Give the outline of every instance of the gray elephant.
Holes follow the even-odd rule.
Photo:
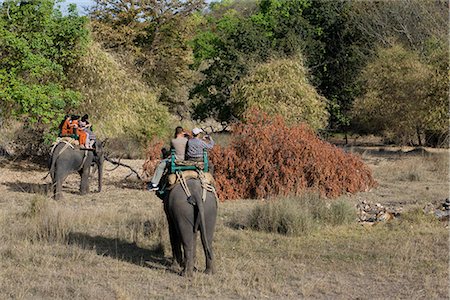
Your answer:
[[[72,173],[77,173],[81,176],[80,191],[82,195],[89,192],[89,178],[91,167],[95,162],[98,168],[98,191],[100,192],[102,188],[103,165],[104,161],[103,144],[99,142],[96,142],[95,149],[94,151],[90,150],[80,150],[79,148],[71,146],[64,142],[61,142],[53,149],[49,167],[53,186],[53,195],[55,200],[61,199],[62,195],[62,185],[67,176]]]
[[[205,273],[211,274],[215,272],[214,261],[214,256],[212,246],[217,214],[217,200],[215,194],[211,191],[206,192],[206,197],[205,201],[202,200],[203,190],[199,179],[188,179],[186,182],[192,197],[188,198],[185,191],[181,185],[177,184],[168,194],[164,199],[164,208],[167,218],[169,226],[169,233],[173,256],[177,263],[183,267],[182,275],[188,276],[192,276],[193,272],[196,248],[197,231],[199,229],[206,260],[206,266]]]

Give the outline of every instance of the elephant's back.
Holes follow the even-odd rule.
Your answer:
[[[178,205],[186,205],[186,203],[192,206],[188,201],[188,194],[191,196],[194,203],[196,198],[201,199],[203,196],[203,190],[202,185],[200,179],[187,179],[186,181],[187,190],[182,184],[178,183],[174,185],[170,192],[168,196],[169,205],[174,205],[178,202]],[[215,194],[211,191],[207,191],[205,200],[212,201],[216,202]]]
[[[63,142],[60,142],[54,149],[52,156],[52,161],[56,168],[59,165],[65,168],[78,170],[83,162],[90,165],[93,159],[93,155],[92,151],[85,151],[74,148],[74,147]]]

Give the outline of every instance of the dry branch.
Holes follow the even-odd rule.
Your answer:
[[[120,166],[128,168],[131,172],[135,174],[139,180],[143,180],[142,179],[138,172],[135,170],[130,166],[126,164],[120,162],[120,158],[119,161],[115,161],[110,158],[106,156],[105,155],[105,160],[106,160],[111,163],[117,166],[117,167]],[[130,174],[125,177],[128,178],[131,174],[130,172]]]

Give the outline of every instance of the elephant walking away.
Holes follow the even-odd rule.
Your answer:
[[[73,173],[77,173],[81,176],[80,193],[83,195],[89,192],[89,178],[91,166],[95,163],[98,168],[98,191],[100,192],[102,188],[103,165],[104,161],[103,144],[96,141],[95,150],[81,150],[77,147],[71,145],[66,142],[61,142],[53,149],[50,162],[49,171],[52,179],[53,189],[53,196],[56,201],[62,198],[62,184],[69,174]]]
[[[204,252],[206,259],[206,266],[205,273],[211,274],[215,272],[213,247],[212,246],[217,214],[217,200],[214,192],[207,191],[205,201],[202,200],[203,192],[202,185],[200,179],[188,179],[186,183],[192,197],[189,199],[181,184],[176,184],[170,191],[168,195],[164,200],[164,209],[168,220],[170,240],[174,259],[183,267],[182,275],[189,276],[193,274],[196,245],[197,232],[199,229]]]

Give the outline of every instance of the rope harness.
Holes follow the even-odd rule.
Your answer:
[[[56,160],[62,153],[70,147],[73,149],[75,149],[73,145],[69,142],[65,140],[58,140],[53,146],[51,149],[50,154],[52,157],[56,148],[61,142],[65,144],[61,150],[57,153],[55,158],[52,158],[52,160]],[[84,150],[82,163],[81,164],[77,171],[80,171],[83,167],[88,155],[88,150]],[[50,174],[50,170],[46,175],[42,180],[45,180]]]
[[[208,181],[205,176],[204,172],[201,170],[197,170],[199,177],[202,189],[202,201],[205,202],[206,200],[207,192],[213,192],[215,196],[216,200],[217,203],[218,200],[218,196],[215,187],[211,184]],[[183,172],[177,171],[176,170],[176,175],[187,197],[187,200],[190,204],[195,205],[196,203],[192,199],[192,195],[189,189],[185,178],[183,174]]]

